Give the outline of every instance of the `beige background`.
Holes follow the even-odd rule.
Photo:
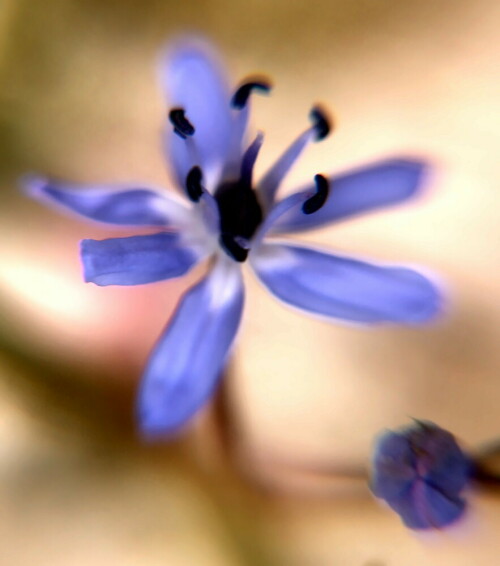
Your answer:
[[[205,2],[48,0],[42,3],[9,0],[0,7],[0,227],[1,374],[4,378],[0,406],[0,476],[3,505],[0,514],[1,564],[252,564],[345,565],[498,564],[499,496],[484,493],[472,497],[472,510],[464,526],[433,537],[416,537],[371,498],[362,481],[338,476],[367,465],[374,436],[383,428],[404,425],[410,416],[429,419],[452,431],[470,448],[498,436],[500,310],[496,296],[500,265],[498,192],[500,8],[494,0],[398,2],[394,0],[310,2]],[[182,280],[140,288],[98,288],[82,284],[76,248],[81,237],[107,237],[107,230],[65,218],[23,199],[15,184],[20,174],[34,170],[77,181],[138,180],[171,186],[158,140],[166,110],[155,79],[155,59],[160,46],[183,31],[204,34],[221,48],[233,81],[258,70],[271,76],[276,87],[271,98],[256,98],[253,125],[267,133],[257,167],[258,175],[306,125],[310,104],[320,100],[336,115],[335,135],[310,148],[286,181],[285,192],[321,172],[339,171],[392,153],[425,155],[434,162],[434,174],[424,197],[418,202],[312,233],[302,239],[367,257],[426,266],[441,276],[450,291],[446,316],[430,328],[364,330],[326,324],[289,311],[266,294],[249,272],[246,311],[224,394],[229,404],[237,466],[247,479],[244,488],[218,457],[200,473],[190,454],[213,456],[206,434],[211,415],[201,414],[194,428],[194,441],[154,449],[138,445],[131,420],[132,396],[147,354],[183,289],[201,270]]]

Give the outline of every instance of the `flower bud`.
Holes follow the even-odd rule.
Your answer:
[[[460,518],[464,512],[466,504],[462,494],[469,481],[472,467],[471,461],[459,447],[453,435],[432,423],[423,421],[416,421],[413,425],[395,432],[389,431],[382,435],[376,444],[373,461],[371,488],[376,496],[386,501],[391,508],[398,513],[406,526],[413,529],[428,529],[445,527]]]

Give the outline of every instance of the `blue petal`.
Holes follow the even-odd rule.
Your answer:
[[[457,496],[469,481],[471,469],[471,461],[460,448],[452,434],[430,422],[417,421],[417,425],[408,430],[407,436],[411,436],[413,442],[420,454],[419,458],[421,474],[429,485],[433,485],[443,493],[451,497]]]
[[[282,181],[299,157],[304,149],[314,139],[314,128],[309,128],[300,135],[284,152],[265,174],[258,184],[258,192],[265,208],[268,209],[273,205],[276,193]]]
[[[375,449],[375,454],[373,464],[373,474],[371,484],[371,489],[376,496],[387,500],[392,500],[399,497],[406,492],[416,478],[416,465],[415,456],[408,440],[403,435],[392,432],[388,432],[379,440]]]
[[[257,253],[262,241],[281,217],[289,213],[294,209],[298,209],[298,207],[302,207],[307,200],[314,195],[314,191],[305,191],[295,193],[284,198],[277,202],[274,202],[253,237],[252,242],[252,248],[256,251],[253,253]]]
[[[466,485],[470,478],[472,467],[471,461],[456,445],[453,447],[443,447],[443,452],[439,455],[439,459],[435,464],[432,469],[426,476],[426,481],[437,487],[444,493],[451,496],[458,494]]]
[[[217,202],[212,194],[204,190],[197,204],[200,215],[205,227],[210,235],[218,236],[220,232],[220,211]]]
[[[227,158],[232,137],[233,119],[230,110],[230,95],[226,80],[219,64],[208,48],[194,43],[182,43],[172,52],[167,54],[161,64],[161,81],[171,107],[182,107],[185,111],[186,117],[195,129],[194,135],[186,141],[174,133],[171,125],[167,123],[167,141],[169,152],[180,186],[184,186],[188,171],[196,164],[202,168],[209,190],[216,183]]]
[[[229,144],[229,148],[225,166],[222,176],[222,181],[232,181],[239,178],[244,147],[247,137],[247,128],[250,114],[251,104],[249,100],[243,109],[232,110],[232,116],[233,122],[232,127],[231,140]]]
[[[114,285],[123,285],[128,286],[154,282],[179,276],[185,274],[202,256],[193,248],[182,244],[178,235],[173,233],[160,233],[158,234],[108,239],[100,241],[87,239],[81,242],[81,253],[84,270],[85,281],[94,283],[101,286]]]
[[[440,296],[437,290],[423,275],[406,268],[380,266],[353,259],[336,256],[305,247],[263,243],[251,257],[252,264],[263,283],[280,299],[298,308],[324,316],[354,322],[371,324],[385,322],[412,324],[426,322],[438,313],[440,305]]]
[[[419,494],[422,499],[419,503],[427,510],[423,513],[432,527],[444,527],[454,522],[462,515],[465,510],[465,500],[459,497],[451,497],[425,482],[423,486],[421,494]]]
[[[387,501],[391,508],[395,510],[401,517],[406,526],[413,529],[430,529],[441,528],[449,525],[461,517],[465,510],[466,505],[464,500],[458,497],[454,498],[450,498],[421,479],[417,479],[413,484],[401,497]]]
[[[239,324],[243,306],[243,291],[240,268],[230,258],[220,257],[219,262],[207,276],[184,296],[166,330],[154,350],[145,373],[138,397],[138,415],[140,428],[148,437],[172,433],[194,415],[206,402],[215,389],[226,358]]]
[[[116,186],[96,185],[85,186],[51,181],[42,177],[31,176],[23,179],[23,185],[29,195],[37,199],[54,205],[84,217],[95,221],[117,225],[138,226],[175,226],[179,220],[185,218],[187,209],[173,200],[150,189],[140,188],[120,190]]]
[[[308,215],[303,214],[300,210],[295,210],[281,217],[273,227],[273,232],[277,233],[294,232],[315,228],[362,213],[402,202],[412,197],[423,184],[426,168],[424,163],[416,160],[396,158],[380,162],[338,176],[330,177],[330,192],[329,197],[323,207],[315,213]],[[315,191],[312,184],[310,190]]]

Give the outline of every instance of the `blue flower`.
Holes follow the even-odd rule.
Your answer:
[[[473,469],[472,460],[463,453],[452,434],[429,422],[417,421],[413,425],[397,432],[389,431],[380,438],[375,449],[373,464],[371,489],[376,496],[386,501],[392,509],[398,513],[407,527],[414,529],[429,529],[445,527],[459,519],[465,511],[466,504],[462,494],[470,479]]]
[[[85,280],[100,285],[138,285],[184,275],[197,263],[210,257],[211,269],[181,300],[172,319],[152,353],[141,384],[138,401],[138,418],[142,431],[150,435],[167,434],[181,427],[207,400],[214,390],[239,325],[244,297],[240,265],[247,260],[260,280],[278,299],[296,308],[328,318],[366,324],[389,323],[413,324],[426,322],[439,311],[440,297],[434,285],[416,271],[404,267],[382,266],[275,239],[282,234],[304,231],[409,199],[420,186],[425,167],[420,161],[401,158],[390,159],[333,177],[316,175],[313,182],[280,201],[275,197],[282,180],[305,147],[311,142],[325,138],[331,126],[323,109],[314,106],[310,115],[311,125],[293,142],[260,180],[254,182],[252,170],[263,141],[262,132],[249,142],[247,128],[252,92],[268,92],[271,86],[261,78],[245,81],[231,95],[217,60],[207,47],[188,41],[177,45],[161,62],[161,83],[172,105],[164,137],[165,149],[185,202],[172,194],[142,186],[122,187],[99,185],[80,187],[34,176],[25,181],[31,195],[90,219],[115,225],[158,227],[159,233],[98,241],[84,239],[81,249]]]

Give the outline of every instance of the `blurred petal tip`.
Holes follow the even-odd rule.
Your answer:
[[[24,174],[19,180],[19,184],[24,193],[34,198],[41,197],[44,189],[47,185],[48,179],[42,176],[37,175],[33,174]]]

